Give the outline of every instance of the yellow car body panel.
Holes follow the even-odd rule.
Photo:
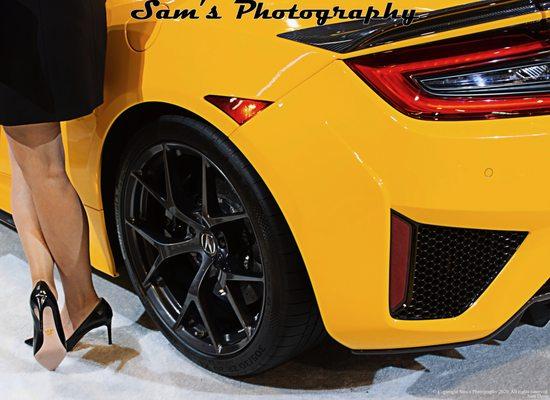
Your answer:
[[[228,2],[219,9],[225,18],[217,21],[134,21],[129,14],[144,2],[113,0],[107,2],[109,32],[104,104],[91,115],[63,124],[68,172],[85,205],[90,221],[92,265],[113,276],[117,272],[104,214],[107,199],[102,196],[102,155],[113,124],[125,111],[144,103],[158,102],[177,106],[199,116],[228,136],[254,166],[274,196],[290,226],[306,264],[327,330],[336,340],[353,349],[392,349],[464,342],[486,337],[508,321],[550,277],[550,188],[544,183],[550,167],[550,116],[483,121],[451,122],[420,121],[403,115],[386,103],[346,66],[341,59],[537,20],[545,18],[542,12],[397,42],[344,56],[276,37],[287,30],[312,26],[313,21],[234,21],[235,5]],[[402,321],[391,318],[389,311],[389,236],[391,208],[419,222],[460,227],[529,231],[527,239],[493,283],[467,311],[455,318],[425,321]],[[211,94],[268,100],[275,103],[242,127],[203,99]],[[0,141],[0,209],[9,212],[9,168],[6,139],[2,134]],[[428,10],[460,5],[463,1],[394,1],[394,7]],[[330,1],[299,1],[300,7],[334,6]],[[188,8],[189,1],[166,2],[168,9]],[[364,8],[364,1],[346,1],[346,8]],[[387,3],[377,0],[372,3],[382,10]],[[277,8],[293,5],[291,1],[280,1]]]
[[[333,337],[351,348],[387,348],[426,346],[436,343],[462,342],[488,336],[509,320],[550,277],[550,247],[545,244],[550,238],[550,189],[541,183],[550,163],[546,150],[550,144],[550,116],[504,120],[438,123],[413,119],[402,115],[382,100],[342,62],[335,62],[275,104],[275,110],[261,115],[234,133],[232,138],[264,179],[270,182],[270,188],[290,224],[308,268],[326,326]],[[511,261],[476,303],[457,318],[429,321],[398,321],[389,315],[389,209],[394,209],[418,222],[438,225],[505,230],[524,230],[531,233]],[[277,164],[273,162],[272,153],[280,154]],[[284,193],[300,193],[300,196],[284,196]]]

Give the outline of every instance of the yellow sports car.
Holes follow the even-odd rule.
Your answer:
[[[107,0],[109,33],[104,104],[92,115],[64,124],[68,171],[86,207],[90,221],[92,266],[115,277],[124,264],[136,291],[149,314],[174,346],[203,367],[231,376],[255,374],[272,367],[317,344],[326,334],[358,353],[409,352],[505,338],[520,321],[543,326],[550,317],[550,29],[549,0],[490,0],[465,4],[455,0],[405,0],[388,4],[375,0],[369,13],[364,1],[347,0],[338,6],[329,0],[258,2],[249,0],[223,1],[213,10],[211,2]],[[4,221],[9,224],[9,165],[4,134],[0,140],[0,207]]]

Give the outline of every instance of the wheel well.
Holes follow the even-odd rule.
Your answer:
[[[177,115],[189,117],[211,125],[209,122],[188,110],[168,103],[155,102],[137,104],[123,112],[115,121],[109,130],[102,149],[101,168],[101,192],[108,238],[118,273],[126,271],[119,271],[118,265],[125,265],[118,241],[114,205],[114,197],[117,177],[122,155],[128,142],[139,132],[140,128],[164,115]],[[311,282],[306,266],[302,264],[308,280]],[[273,198],[274,203],[278,206],[277,201]],[[291,231],[287,224],[287,230]]]
[[[126,146],[141,128],[147,124],[152,122],[163,115],[178,115],[185,116],[204,121],[203,119],[189,111],[180,107],[168,103],[156,102],[150,102],[136,105],[124,111],[115,121],[109,130],[104,144],[102,149],[101,164],[101,193],[107,231],[109,241],[115,262],[116,266],[123,265],[123,261],[116,233],[116,226],[113,200],[116,184],[116,179],[121,160],[121,156]]]

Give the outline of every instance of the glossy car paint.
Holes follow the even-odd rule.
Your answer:
[[[546,182],[550,164],[550,116],[463,122],[439,122],[415,120],[399,113],[372,91],[341,59],[547,18],[542,12],[426,36],[342,55],[276,37],[278,33],[313,25],[315,21],[234,21],[235,5],[229,4],[219,7],[225,19],[214,21],[131,21],[129,12],[142,3],[128,0],[108,0],[109,42],[104,105],[91,115],[64,125],[68,171],[85,204],[90,219],[92,262],[95,268],[112,275],[117,273],[106,229],[104,209],[112,199],[101,197],[102,154],[109,151],[106,142],[114,122],[130,109],[152,101],[176,105],[203,118],[227,135],[251,162],[266,183],[286,217],[306,264],[327,330],[338,341],[353,349],[394,349],[462,342],[482,338],[494,332],[515,314],[550,277],[550,190]],[[391,208],[419,222],[460,227],[530,231],[529,235],[509,264],[473,306],[457,318],[429,321],[400,321],[390,318],[388,302],[389,228]],[[242,127],[203,98],[211,94],[264,100],[276,102]],[[0,208],[9,212],[9,170],[5,136],[0,137]],[[458,5],[461,1],[394,1],[394,7],[427,10]],[[332,7],[331,1],[299,1],[300,7]],[[176,0],[165,5],[171,9],[189,7],[189,2]],[[364,7],[363,1],[345,1],[346,8]],[[378,0],[371,3],[382,10],[386,3]],[[276,2],[279,8],[292,5],[291,1]]]

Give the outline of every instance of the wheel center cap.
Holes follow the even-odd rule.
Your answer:
[[[201,245],[203,249],[208,255],[212,256],[216,255],[216,254],[218,250],[217,242],[213,234],[209,232],[204,232],[201,236]]]

